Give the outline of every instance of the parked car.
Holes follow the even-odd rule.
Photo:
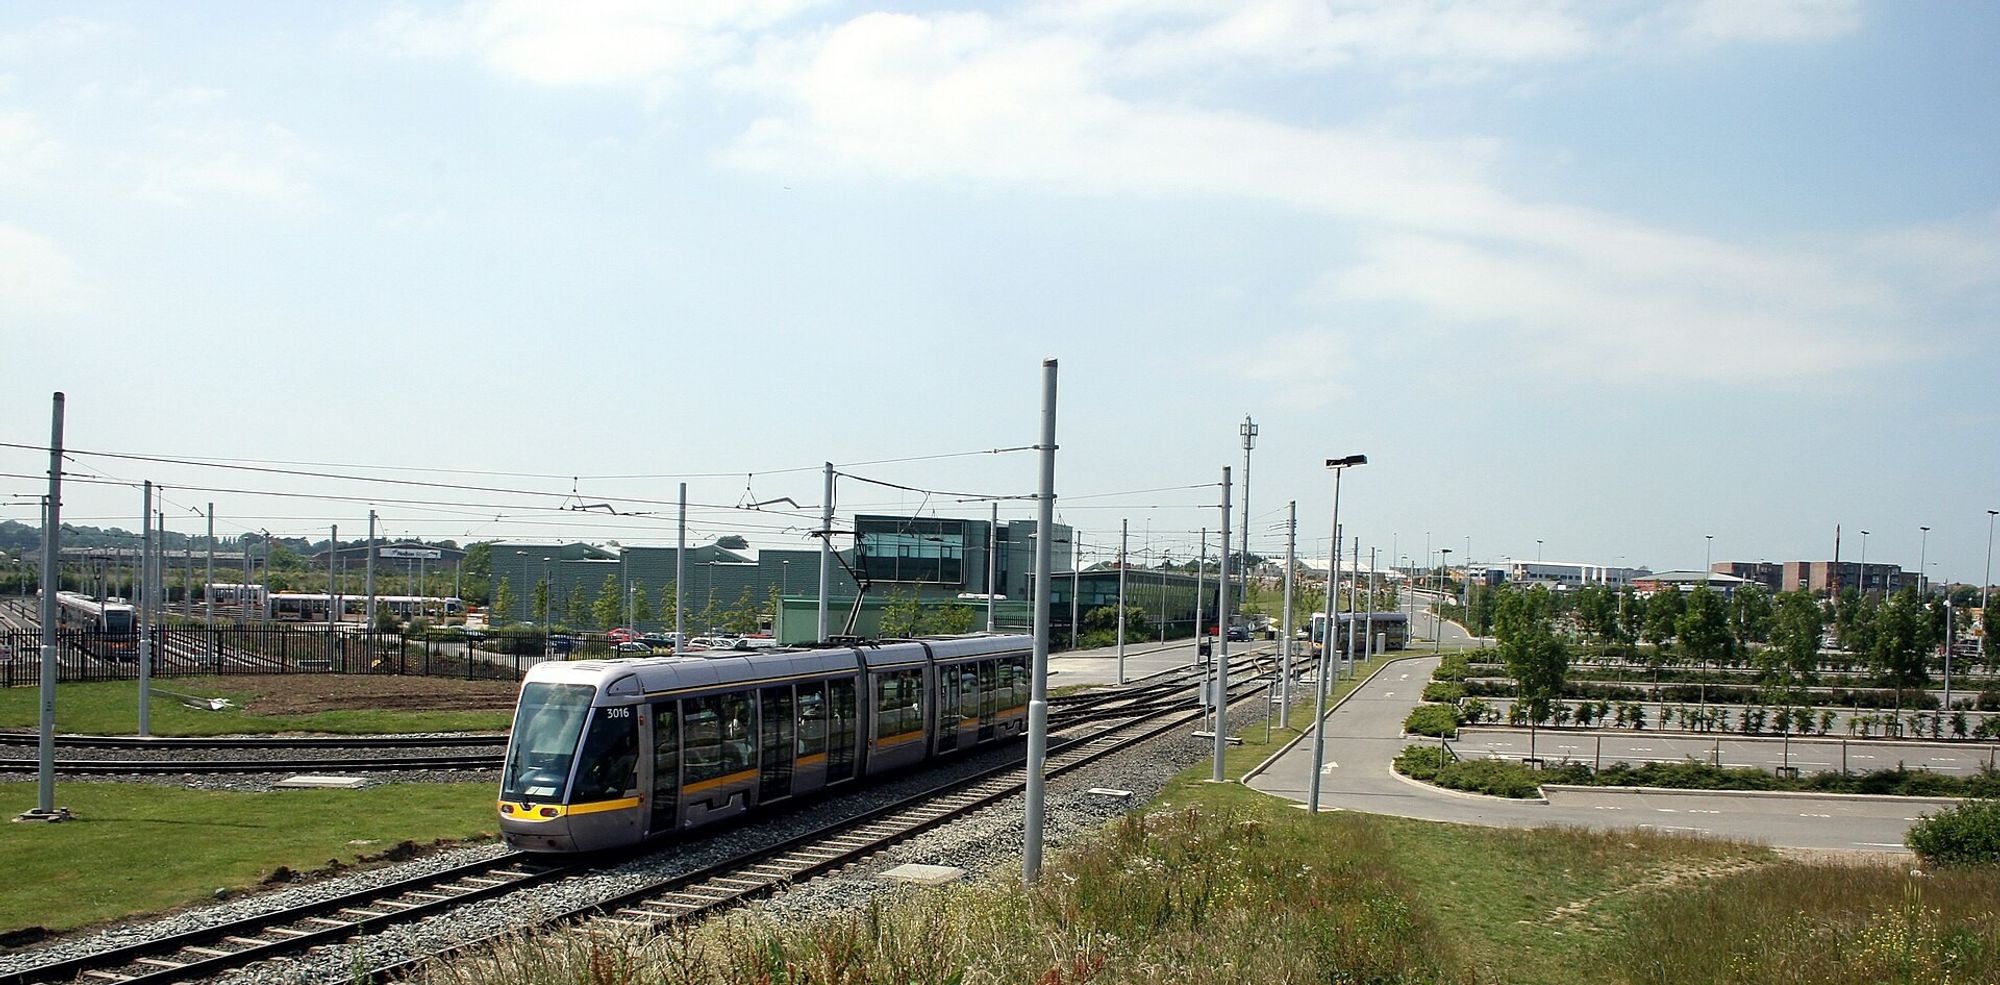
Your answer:
[[[548,637],[549,648],[553,652],[559,654],[566,654],[571,652],[576,648],[577,642],[574,637],[560,634],[553,634]]]
[[[1230,626],[1226,632],[1226,640],[1232,642],[1247,642],[1249,639],[1249,631],[1247,627],[1239,626]]]
[[[614,643],[625,643],[638,639],[639,635],[635,630],[627,627],[612,628],[606,632],[607,639]]]
[[[669,632],[657,633],[647,633],[640,637],[640,641],[649,644],[656,649],[671,649],[675,646],[677,634]]]
[[[651,645],[643,641],[630,640],[616,643],[613,648],[614,652],[623,653],[650,653],[654,650]]]

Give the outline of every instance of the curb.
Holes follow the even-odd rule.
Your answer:
[[[1547,784],[1542,786],[1543,792],[1612,793],[1638,795],[1648,794],[1737,798],[1761,798],[1812,802],[1901,803],[1955,806],[1966,798],[1895,795],[1881,795],[1800,791],[1759,791],[1610,786]]]
[[[1331,715],[1377,676],[1395,664],[1406,661],[1431,657],[1435,654],[1410,654],[1386,660],[1353,688],[1327,708],[1325,714]],[[1309,735],[1310,731],[1302,731],[1250,770],[1238,777],[1236,782],[1247,786],[1250,780],[1260,774]]]

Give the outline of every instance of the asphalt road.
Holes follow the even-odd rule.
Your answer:
[[[1400,735],[1402,723],[1437,661],[1428,657],[1390,664],[1328,716],[1320,805],[1323,809],[1352,810],[1437,821],[1509,827],[1577,826],[1602,830],[1642,828],[1698,833],[1796,848],[1901,852],[1903,833],[1920,812],[1937,806],[1912,800],[1863,800],[1822,797],[1696,793],[1638,794],[1612,791],[1552,792],[1549,803],[1521,802],[1459,794],[1408,781],[1393,774],[1390,763],[1409,741]],[[1309,787],[1312,747],[1309,736],[1248,782],[1252,788],[1304,803]]]

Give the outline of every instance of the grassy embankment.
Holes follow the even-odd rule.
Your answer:
[[[355,791],[308,790],[262,793],[192,790],[141,784],[65,781],[57,787],[57,803],[76,812],[78,819],[60,824],[0,824],[0,858],[6,859],[8,891],[0,894],[0,933],[34,926],[59,931],[125,916],[167,909],[209,897],[218,888],[250,888],[282,866],[298,871],[317,870],[335,859],[344,866],[407,841],[475,838],[494,831],[493,788],[488,784],[391,784]],[[10,818],[35,805],[34,783],[0,783],[0,811]]]
[[[652,983],[838,983],[1079,985],[1084,982],[1275,983],[1343,981],[1385,983],[1831,983],[2000,981],[2000,873],[1962,870],[1913,879],[1902,862],[1863,864],[1789,862],[1762,848],[1648,832],[1524,831],[1455,826],[1338,812],[1313,816],[1234,784],[1210,785],[1206,762],[1180,776],[1144,815],[1116,824],[1090,843],[1056,852],[1043,880],[1032,890],[1017,889],[1011,873],[798,926],[782,926],[749,913],[667,936],[628,941],[555,934],[428,973],[429,985]],[[1228,751],[1227,773],[1234,778],[1273,750],[1258,727]],[[1293,733],[1274,729],[1274,745]]]
[[[257,678],[257,683],[219,678],[188,678],[157,682],[157,687],[181,694],[229,698],[234,706],[220,711],[199,710],[185,706],[179,698],[156,689],[150,703],[152,733],[163,736],[197,736],[315,732],[346,734],[464,731],[504,731],[511,724],[511,710],[428,710],[404,708],[350,707],[276,714],[258,714],[253,711],[262,690],[285,687],[284,679]],[[132,734],[136,731],[138,690],[134,681],[58,684],[57,729],[61,732],[92,734]],[[39,723],[39,696],[35,687],[0,688],[0,729],[35,729]],[[290,679],[297,688],[312,688],[319,677],[303,675]],[[397,678],[422,687],[423,678]]]

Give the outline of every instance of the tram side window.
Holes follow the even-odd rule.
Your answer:
[[[1030,700],[1031,680],[1027,666],[1028,656],[1020,655],[1010,658],[1006,658],[1013,668],[1013,699],[1010,707],[1025,707]]]
[[[755,762],[751,721],[751,699],[748,693],[739,692],[720,696],[722,743],[722,758],[727,773],[750,769]]]
[[[876,735],[878,739],[904,734],[921,729],[921,717],[918,700],[922,671],[900,671],[884,675],[879,680],[879,689]]]
[[[684,759],[685,783],[690,784],[720,776],[724,772],[720,723],[721,695],[683,700]]]
[[[676,702],[668,701],[653,705],[655,744],[653,753],[655,797],[670,797],[679,784],[680,740]]]
[[[798,753],[802,756],[824,752],[827,747],[827,728],[826,685],[821,682],[799,684],[797,688],[797,706],[798,728],[797,733]]]
[[[998,699],[998,707],[1003,710],[1015,707],[1015,670],[1013,664],[1003,657],[996,662],[996,688]]]
[[[583,757],[571,803],[578,803],[619,798],[637,789],[638,737],[636,712],[632,706],[602,707],[594,712],[584,748]]]
[[[983,712],[986,717],[990,717],[992,711],[999,707],[999,684],[997,663],[993,660],[985,660],[978,663],[978,678]]]
[[[856,682],[853,678],[840,678],[828,682],[827,704],[829,713],[827,778],[829,782],[847,779],[853,775],[858,710]]]
[[[959,675],[959,718],[966,720],[976,720],[979,716],[979,707],[978,674],[974,666],[970,664],[950,669],[944,672]]]

